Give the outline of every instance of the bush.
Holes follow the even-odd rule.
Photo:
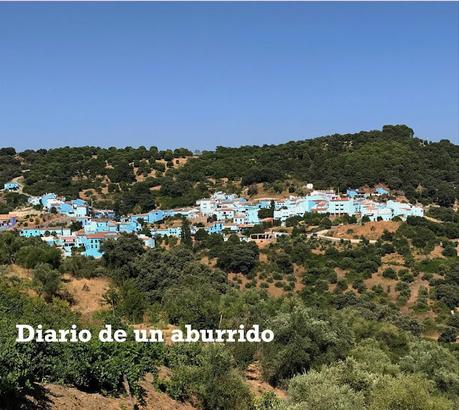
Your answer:
[[[50,301],[58,292],[61,284],[61,279],[60,274],[57,270],[53,270],[48,264],[38,264],[33,271],[32,276],[32,285],[39,294],[43,296],[46,300]]]
[[[391,268],[388,268],[383,271],[382,276],[389,279],[397,279],[397,274],[395,270]]]
[[[401,269],[398,273],[398,276],[401,281],[405,282],[410,283],[414,281],[414,277],[412,273],[405,269]]]
[[[34,268],[40,264],[47,264],[54,268],[58,268],[60,264],[61,260],[61,254],[59,249],[51,247],[45,244],[42,246],[30,245],[22,247],[17,253],[16,258],[16,262],[20,265],[26,268]]]
[[[219,254],[217,260],[217,266],[222,269],[228,272],[240,272],[246,274],[254,268],[258,260],[259,251],[255,244],[251,243],[241,243],[233,244],[227,242],[222,250]]]
[[[261,364],[264,378],[275,385],[279,384],[283,380],[287,379],[300,372],[308,371],[312,366],[330,362],[345,356],[352,339],[348,330],[343,326],[328,316],[328,319],[316,317],[311,310],[297,306],[289,313],[282,312],[271,320],[267,327],[275,333],[275,341],[261,345]]]

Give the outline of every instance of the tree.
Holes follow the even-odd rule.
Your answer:
[[[256,397],[254,400],[254,410],[275,410],[280,408],[282,404],[282,400],[272,391],[271,391],[263,393],[261,396]]]
[[[205,229],[201,228],[200,228],[196,231],[195,238],[196,240],[200,242],[204,241],[208,238],[209,234],[208,233]]]
[[[38,264],[33,271],[32,276],[32,285],[37,291],[41,295],[48,301],[49,301],[57,294],[61,284],[61,279],[60,274],[57,270],[53,270],[48,264]]]
[[[275,334],[275,341],[263,345],[261,349],[261,363],[264,378],[275,385],[279,384],[283,380],[287,379],[298,373],[305,372],[314,366],[330,362],[344,357],[350,347],[352,339],[351,335],[345,326],[333,320],[316,317],[311,310],[297,305],[288,313],[281,312],[271,320],[268,326]]]
[[[246,274],[250,272],[255,266],[258,260],[258,256],[259,252],[257,246],[251,243],[238,243],[234,244],[230,243],[226,243],[225,245],[219,253],[217,261],[217,266],[222,269],[228,272],[240,272]]]
[[[145,252],[142,241],[137,236],[130,234],[123,234],[116,240],[107,240],[102,243],[101,248],[103,254],[102,258],[107,268],[111,270],[111,274],[119,279],[127,278],[133,275],[132,264],[137,258]]]
[[[27,268],[35,268],[39,264],[47,264],[54,268],[58,268],[60,264],[61,260],[61,254],[59,249],[49,246],[44,243],[40,245],[37,244],[33,245],[32,244],[21,247],[18,251],[16,255],[16,262],[21,265]]]
[[[188,218],[182,218],[181,235],[181,242],[184,246],[189,247],[193,246],[192,245],[192,239],[191,234],[190,225],[187,219]]]
[[[449,410],[453,408],[451,403],[448,399],[436,394],[431,383],[418,375],[400,375],[396,377],[383,377],[378,380],[371,394],[369,408],[372,410],[394,410],[392,409],[409,410],[413,409],[422,410]]]
[[[189,287],[193,289],[196,283],[206,283],[214,289],[220,292],[225,292],[227,285],[227,279],[225,274],[219,270],[214,270],[207,266],[195,261],[193,254],[189,248],[178,246],[169,251],[158,249],[152,249],[148,251],[140,258],[132,266],[138,288],[145,293],[149,302],[158,302],[162,300],[167,289],[174,287]]]
[[[263,208],[258,211],[258,216],[260,219],[271,218],[272,218],[274,214],[273,211],[275,211],[271,208]]]
[[[217,328],[220,316],[219,307],[219,293],[210,286],[200,281],[188,281],[182,286],[174,286],[168,289],[164,294],[162,301],[164,307],[172,324],[189,324],[198,329],[208,329]]]
[[[258,189],[256,184],[252,184],[248,187],[247,191],[247,195],[252,196],[256,195],[258,193]]]
[[[71,225],[70,223],[70,228],[72,232],[75,232],[81,230],[83,227],[82,223],[79,221],[72,221]]]
[[[457,331],[456,329],[452,327],[448,327],[445,331],[442,332],[438,339],[439,342],[448,343],[452,343],[456,342],[457,336]]]
[[[400,366],[402,370],[416,373],[420,373],[434,382],[440,391],[459,393],[459,375],[457,371],[459,367],[459,363],[456,357],[446,348],[437,343],[419,340],[411,343],[409,353],[401,358],[400,362]]]
[[[331,409],[340,410],[352,410],[364,408],[364,395],[360,392],[356,392],[349,386],[341,382],[341,376],[338,369],[330,368],[326,368],[321,371],[312,370],[305,374],[295,377],[290,381],[288,390],[289,394],[287,409],[292,409],[300,408],[306,410],[327,410]]]
[[[108,292],[106,300],[115,307],[115,311],[130,321],[135,323],[143,321],[143,317],[146,307],[145,298],[144,293],[139,290],[136,284],[131,278],[122,283],[117,294],[115,294]]]
[[[196,362],[201,364],[198,366],[182,366],[174,370],[168,386],[170,393],[177,398],[184,400],[188,400],[193,397],[198,399],[199,407],[205,410],[248,410],[252,408],[252,397],[249,389],[247,385],[243,380],[237,370],[232,367],[232,360],[230,355],[226,349],[222,346],[216,345],[209,345],[198,357]]]

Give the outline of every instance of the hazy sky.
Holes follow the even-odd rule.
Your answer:
[[[19,149],[71,145],[188,147],[206,149],[221,145],[231,145],[275,143],[329,134],[381,128],[385,124],[405,123],[413,128],[418,136],[434,140],[446,138],[459,143],[458,3],[117,3],[25,3],[0,3],[0,146],[14,146]]]

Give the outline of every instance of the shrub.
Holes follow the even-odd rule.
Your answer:
[[[383,271],[382,276],[389,279],[397,279],[397,274],[395,270],[391,268],[388,268]]]

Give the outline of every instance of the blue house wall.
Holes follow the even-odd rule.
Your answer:
[[[6,215],[6,216],[1,218],[0,221],[0,231],[10,229],[16,226],[17,221],[15,216],[10,215]]]
[[[248,208],[246,212],[246,219],[248,224],[259,224],[260,222],[258,215],[258,209],[254,208]]]
[[[147,214],[148,218],[148,223],[156,223],[163,220],[165,216],[165,214],[163,210],[154,210],[156,211],[152,211]]]
[[[222,223],[216,223],[206,229],[209,234],[216,233],[221,233],[224,227]]]
[[[127,222],[120,222],[118,226],[118,228],[119,232],[130,233],[134,233],[140,230],[141,228],[140,224],[134,221],[129,221]]]
[[[48,232],[52,235],[57,235],[70,236],[72,231],[68,228],[59,228],[55,229],[51,228],[26,228],[21,230],[20,231],[20,236],[27,237],[35,237],[44,236],[46,232]]]
[[[49,201],[57,198],[56,194],[52,193],[47,193],[49,194],[42,195],[40,200],[41,204],[45,207],[47,206]]]
[[[8,182],[4,184],[4,190],[7,191],[15,191],[19,189],[20,187],[18,183],[14,182]]]

